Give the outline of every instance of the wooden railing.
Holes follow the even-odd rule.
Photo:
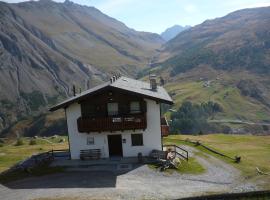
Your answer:
[[[125,130],[146,129],[147,125],[146,115],[144,114],[132,114],[134,115],[121,116],[113,117],[93,118],[84,118],[80,117],[77,119],[78,131],[81,132],[87,132],[87,133],[91,132],[112,131],[123,131]]]
[[[176,145],[170,144],[168,145],[163,145],[164,148],[165,146],[168,150],[170,147],[171,151],[176,155],[174,156],[177,156],[181,157],[188,161],[189,157],[188,151]]]

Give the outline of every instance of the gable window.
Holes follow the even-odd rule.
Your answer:
[[[132,146],[143,146],[143,134],[131,134],[131,138]]]
[[[136,101],[132,101],[131,103],[130,101],[130,113],[134,114],[135,113],[140,113],[141,112],[140,107],[140,102]]]
[[[108,116],[113,116],[118,115],[118,103],[108,103],[107,106]]]

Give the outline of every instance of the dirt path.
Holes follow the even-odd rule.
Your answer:
[[[36,199],[42,197],[54,198],[57,197],[68,197],[67,200],[74,198],[79,199],[174,199],[178,198],[204,194],[224,192],[234,192],[256,190],[255,186],[249,183],[245,183],[241,177],[240,172],[231,166],[218,159],[211,156],[207,156],[200,154],[196,154],[197,150],[191,147],[185,146],[186,149],[207,169],[206,173],[199,175],[183,175],[176,172],[172,174],[156,171],[144,165],[123,174],[117,174],[117,172],[69,172],[40,177],[26,179],[14,182],[7,185],[1,185],[0,190],[1,200],[12,199],[18,199],[22,200],[27,199]]]

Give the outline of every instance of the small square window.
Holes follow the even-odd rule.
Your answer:
[[[140,113],[140,102],[136,101],[132,101],[134,102],[130,102],[130,113],[134,114],[135,113]]]
[[[87,137],[87,145],[94,145],[94,137]]]
[[[107,105],[108,115],[110,116],[114,116],[118,115],[118,103],[108,103]]]
[[[133,146],[143,146],[143,134],[131,134],[132,147]]]

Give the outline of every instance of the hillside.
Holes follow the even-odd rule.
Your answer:
[[[167,81],[167,88],[173,97],[176,103],[175,108],[177,108],[185,101],[190,101],[196,103],[211,101],[217,102],[223,107],[223,112],[217,114],[209,119],[207,119],[219,127],[214,131],[219,131],[237,133],[269,133],[270,127],[270,86],[270,44],[270,7],[261,8],[247,9],[234,12],[224,17],[206,21],[182,33],[164,45],[153,66],[152,71],[163,76]]]
[[[188,29],[192,27],[187,25],[185,26],[175,25],[171,27],[166,29],[165,31],[160,34],[162,38],[166,41],[168,41],[172,39],[176,36],[183,31]]]
[[[224,17],[213,20],[208,20],[203,23],[192,28],[180,34],[172,40],[167,43],[163,46],[164,53],[169,55],[163,65],[171,67],[172,69],[171,75],[175,75],[195,67],[203,64],[208,65],[216,69],[230,70],[239,69],[247,70],[252,72],[264,74],[265,73],[270,73],[270,53],[269,55],[270,43],[269,39],[270,33],[270,7],[266,7],[264,8],[259,8],[247,9],[234,12]]]
[[[26,120],[30,117],[36,116],[47,111],[48,105],[51,105],[72,94],[71,89],[73,84],[84,90],[108,79],[109,75],[116,72],[132,76],[145,67],[148,63],[148,59],[153,55],[163,42],[162,38],[159,35],[145,32],[138,32],[129,28],[122,23],[110,17],[105,15],[93,7],[82,6],[68,1],[62,3],[58,3],[48,0],[42,0],[11,4],[0,2],[0,76],[0,132],[15,123],[21,120]]]

